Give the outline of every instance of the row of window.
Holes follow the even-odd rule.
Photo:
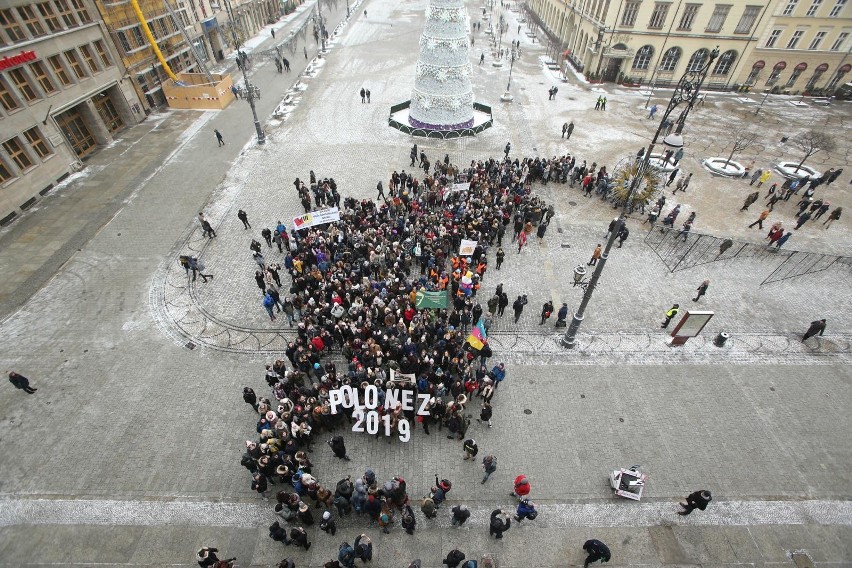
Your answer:
[[[8,70],[0,79],[0,106],[8,113],[18,110],[25,104],[31,104],[64,88],[69,87],[113,65],[111,58],[103,41],[97,40],[91,44],[85,44],[70,50]]]
[[[783,44],[778,42],[784,31],[783,29],[773,29],[770,33],[768,38],[764,47],[769,48],[775,47],[780,48]],[[785,49],[797,49],[800,41],[804,35],[806,30],[794,30],[786,43]],[[829,31],[817,31],[811,41],[807,49],[812,50],[818,50]],[[830,47],[829,51],[840,51],[843,47],[846,41],[849,36],[849,32],[840,32]]]
[[[805,15],[808,17],[816,17],[823,3],[823,0],[811,0],[811,3],[807,10]],[[827,17],[839,17],[846,4],[847,0],[836,0]],[[782,13],[785,16],[793,16],[798,4],[799,0],[787,0],[787,3]]]
[[[712,74],[724,76],[730,72],[739,54],[734,50],[729,50],[721,54],[712,70]],[[675,70],[682,56],[683,50],[678,47],[672,47],[665,52],[660,62],[659,70],[663,72],[671,72]],[[637,51],[632,67],[633,71],[643,71],[648,69],[655,51],[652,45],[645,45]],[[691,57],[687,65],[687,71],[698,71],[704,66],[709,54],[709,50],[703,48],[696,51]]]
[[[9,45],[72,28],[93,22],[93,20],[84,0],[54,0],[40,2],[15,8],[6,8],[0,9],[0,45]]]
[[[23,133],[23,138],[17,135],[2,142],[2,151],[0,155],[0,185],[18,176],[16,169],[22,174],[36,165],[35,157],[43,161],[54,153],[45,139],[38,127],[33,127]]]
[[[749,5],[744,7],[743,12],[734,30],[734,34],[749,34],[763,9],[762,5]],[[717,33],[721,31],[733,5],[723,4],[716,4],[705,28],[705,33]],[[691,31],[697,18],[699,11],[705,4],[699,3],[686,3],[677,26],[678,31]],[[664,29],[671,6],[671,2],[656,2],[647,26],[650,29]],[[634,28],[641,5],[641,0],[629,0],[625,4],[621,19],[621,26]],[[835,0],[836,4],[829,13],[829,17],[837,17],[841,12],[847,0]],[[806,15],[813,17],[823,0],[812,0],[813,4]],[[790,0],[788,7],[792,12],[798,0]],[[788,15],[786,9],[783,14]]]
[[[808,91],[814,88],[829,68],[828,63],[824,63],[816,67],[810,78],[805,85],[804,90]],[[830,90],[835,89],[848,72],[851,66],[847,64],[835,71],[824,88]],[[778,83],[781,75],[786,68],[786,62],[779,62],[773,68],[764,85],[771,88]],[[802,62],[795,67],[790,76],[784,85],[785,88],[792,88],[796,83],[801,75],[806,71],[808,67],[807,63]],[[764,62],[760,61],[755,63],[745,83],[748,85],[754,85],[757,81],[764,67]]]
[[[116,44],[123,50],[124,54],[128,54],[138,49],[144,48],[148,48],[148,43],[144,36],[140,25],[136,24],[116,31],[114,32],[117,40]],[[149,28],[155,39],[161,40],[180,32],[175,26],[174,22],[170,16],[163,16],[152,20],[148,22]]]

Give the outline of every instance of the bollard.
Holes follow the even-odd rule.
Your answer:
[[[727,332],[720,332],[714,340],[713,342],[715,346],[719,347],[723,347],[730,336]]]

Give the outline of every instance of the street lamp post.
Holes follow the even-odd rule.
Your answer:
[[[573,319],[562,340],[562,345],[572,350],[575,346],[577,332],[584,318],[584,314],[607,260],[612,247],[625,222],[627,213],[630,207],[633,196],[648,169],[651,155],[665,124],[672,113],[682,102],[687,104],[676,120],[677,130],[663,139],[663,143],[671,147],[683,147],[682,133],[685,120],[697,99],[700,88],[712,64],[719,54],[718,46],[709,55],[708,60],[700,70],[688,70],[679,81],[650,143],[644,151],[625,198],[620,215],[603,252],[585,289],[580,305],[573,315]]]
[[[246,54],[239,50],[239,43],[234,24],[233,14],[231,9],[230,2],[226,2],[226,9],[232,25],[230,26],[235,47],[237,50],[238,66],[242,72],[244,82],[246,87],[247,97],[246,97],[251,109],[255,128],[257,136],[257,144],[264,145],[266,137],[258,118],[255,103],[255,89],[250,83],[247,76],[245,62],[247,58]]]
[[[506,92],[500,97],[502,102],[510,102],[514,99],[510,91],[511,82],[513,67],[515,59],[516,58],[514,49],[513,48],[511,55],[510,71],[507,85]]]

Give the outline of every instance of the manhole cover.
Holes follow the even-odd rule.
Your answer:
[[[619,422],[622,423],[624,422],[624,419],[623,418],[619,418]]]
[[[578,202],[570,201],[568,202],[570,206],[576,206]]]
[[[524,409],[524,414],[528,415],[532,414],[532,410],[530,409]]]
[[[187,342],[185,345],[185,347],[191,350],[193,350],[196,346],[197,345],[192,342]]]
[[[580,397],[581,399],[585,399],[585,395],[583,394],[581,394]]]
[[[561,248],[571,248],[571,245],[568,243],[562,243],[561,246]]]

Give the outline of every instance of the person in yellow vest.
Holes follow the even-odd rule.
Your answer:
[[[679,312],[679,304],[674,304],[665,314],[665,320],[661,324],[661,328],[667,328],[670,322]]]
[[[765,170],[760,177],[758,182],[757,187],[759,187],[764,183],[769,180],[772,174],[770,170]]]

